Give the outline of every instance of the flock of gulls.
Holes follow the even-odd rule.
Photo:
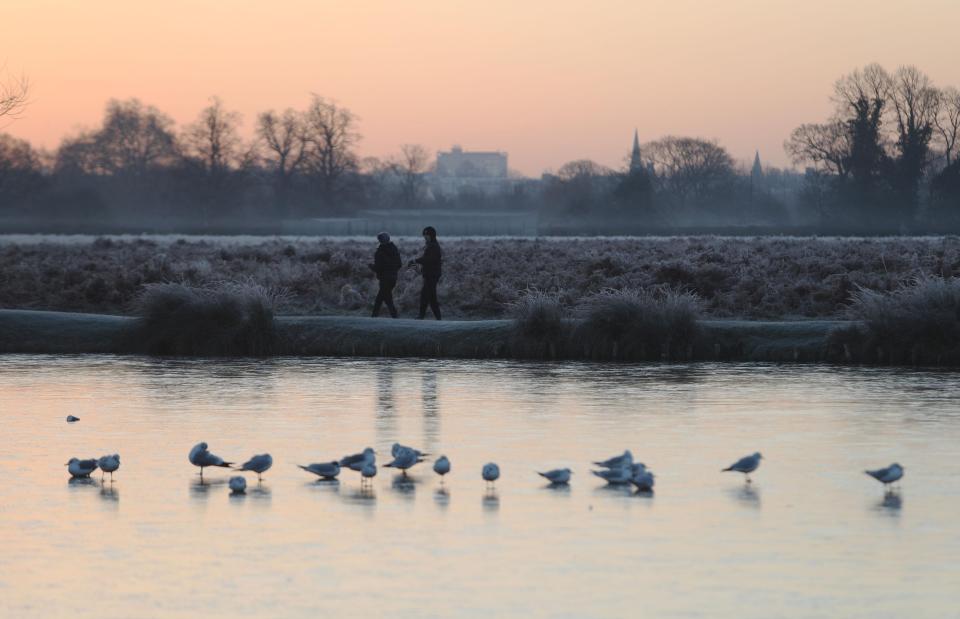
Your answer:
[[[643,462],[636,462],[630,449],[621,454],[602,461],[596,461],[592,474],[614,485],[633,485],[640,493],[653,493],[655,475]],[[360,473],[361,487],[369,487],[377,473],[377,452],[369,446],[362,451],[335,460],[296,466],[322,480],[335,481],[344,469]],[[188,456],[189,462],[200,469],[200,477],[202,482],[204,469],[211,467],[227,468],[241,472],[256,473],[259,483],[264,474],[274,466],[271,454],[255,455],[239,466],[211,452],[206,442],[200,442],[191,449]],[[66,465],[72,478],[87,478],[99,468],[102,482],[108,472],[112,483],[114,473],[121,467],[118,453],[94,459],[71,458]],[[382,466],[400,470],[405,478],[410,468],[425,461],[430,455],[417,449],[395,442],[391,449],[392,460]],[[747,483],[751,483],[750,474],[757,470],[762,460],[761,452],[757,452],[741,458],[720,472],[738,472],[744,474]],[[887,467],[864,472],[887,487],[903,478],[904,468],[896,462]],[[537,473],[553,485],[568,485],[573,474],[570,468],[561,468]],[[500,478],[500,467],[491,461],[481,468],[481,477],[489,486]],[[442,480],[452,469],[448,456],[442,455],[433,462],[433,470]],[[247,486],[244,476],[234,476],[229,479],[229,487],[234,494],[243,494]],[[71,416],[66,419],[70,422],[79,421],[76,417]]]

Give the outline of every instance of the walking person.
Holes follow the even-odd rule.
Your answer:
[[[393,300],[393,291],[397,283],[399,270],[402,266],[402,260],[399,251],[387,232],[381,232],[376,236],[379,244],[374,257],[374,262],[368,266],[375,272],[379,285],[378,293],[375,300],[372,314],[374,318],[378,317],[381,307],[385,303],[392,318],[398,318],[398,313]]]
[[[437,238],[436,231],[431,225],[423,229],[423,235],[425,242],[424,250],[422,256],[412,261],[410,265],[419,264],[423,280],[423,285],[421,290],[420,301],[419,319],[425,319],[428,304],[436,319],[441,321],[441,314],[437,294],[437,286],[441,276],[442,253]]]

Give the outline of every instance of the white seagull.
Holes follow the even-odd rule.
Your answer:
[[[552,484],[568,484],[573,471],[568,468],[564,468],[562,469],[556,469],[545,472],[538,472],[539,475],[547,479]]]
[[[620,468],[632,466],[633,462],[633,457],[630,450],[626,450],[623,454],[598,462],[593,462],[595,465],[609,469],[620,469]]]
[[[368,461],[363,464],[361,469],[361,473],[362,477],[361,481],[364,482],[365,481],[372,485],[372,479],[376,476],[377,472],[376,464],[372,461]]]
[[[433,468],[434,472],[441,476],[441,482],[444,476],[449,473],[451,469],[451,465],[449,460],[446,455],[441,455],[434,463]]]
[[[111,478],[111,483],[113,480],[113,473],[119,469],[120,465],[120,459],[118,454],[111,455],[107,455],[100,457],[97,463],[102,473],[109,473]],[[103,481],[103,474],[101,477],[101,481]]]
[[[490,484],[494,482],[499,478],[500,474],[500,470],[498,465],[494,463],[488,463],[483,466],[482,471],[482,476],[484,480]]]
[[[335,480],[339,474],[341,469],[339,462],[335,461],[327,463],[313,463],[307,466],[299,465],[299,468],[316,475],[323,480]]]
[[[418,458],[422,458],[431,455],[414,448],[395,442],[391,448],[391,455],[396,457],[401,450],[407,449],[412,451],[416,454]]]
[[[743,457],[729,467],[721,470],[721,472],[734,471],[744,473],[746,476],[746,481],[750,483],[750,479],[749,474],[755,471],[758,467],[762,458],[761,452],[757,452],[751,455]]]
[[[344,456],[339,462],[340,466],[354,471],[361,472],[365,463],[370,462],[375,464],[376,457],[373,448],[367,447],[361,453]]]
[[[88,478],[98,467],[98,461],[95,459],[89,459],[81,460],[73,456],[66,464],[68,471],[73,478]]]
[[[233,495],[234,494],[244,494],[246,487],[246,479],[242,476],[235,476],[230,478],[229,483],[229,487]]]
[[[407,447],[401,447],[394,456],[394,460],[384,465],[386,467],[391,467],[400,469],[405,477],[406,471],[417,463],[424,462],[418,451]]]
[[[256,472],[258,475],[258,482],[262,480],[262,474],[271,468],[273,463],[272,455],[268,454],[262,454],[260,455],[256,455],[242,465],[238,470]]]
[[[189,461],[194,465],[200,468],[200,476],[202,480],[203,468],[214,466],[218,467],[229,468],[233,463],[224,461],[221,457],[215,455],[209,452],[207,443],[201,442],[194,446],[191,450],[188,457]]]
[[[865,473],[884,484],[885,489],[890,484],[899,480],[903,477],[904,471],[903,467],[897,463],[894,463],[887,467],[875,470],[866,470]]]
[[[653,473],[647,469],[643,464],[635,464],[632,470],[632,474],[629,481],[632,484],[641,492],[652,492],[655,481],[655,477]]]

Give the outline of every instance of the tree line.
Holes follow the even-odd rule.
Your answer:
[[[842,77],[835,83],[833,95],[834,112],[826,122],[798,126],[784,144],[794,163],[809,165],[801,195],[803,204],[814,210],[825,223],[847,227],[853,226],[881,231],[908,231],[920,224],[938,224],[955,229],[960,220],[960,161],[958,157],[960,130],[960,92],[955,87],[937,88],[926,74],[915,67],[903,66],[890,73],[878,64],[872,64]]]
[[[315,94],[304,109],[269,110],[256,115],[251,139],[243,138],[240,115],[215,96],[193,121],[179,129],[165,113],[136,99],[109,101],[100,126],[65,138],[54,152],[42,152],[23,140],[0,133],[0,217],[101,221],[143,220],[193,221],[209,227],[228,220],[273,221],[291,218],[350,215],[371,208],[524,209],[538,212],[544,225],[585,229],[586,221],[628,231],[676,227],[771,226],[813,226],[826,231],[902,231],[960,226],[960,93],[954,88],[937,89],[916,67],[901,67],[891,74],[875,63],[841,78],[834,87],[835,114],[825,122],[800,125],[784,143],[789,155],[805,172],[739,164],[716,140],[670,135],[644,144],[616,170],[589,160],[572,161],[538,179],[512,178],[497,194],[466,188],[452,196],[430,191],[432,156],[424,147],[410,143],[388,158],[359,157],[359,120],[347,107]],[[25,104],[26,82],[0,94],[14,112]]]

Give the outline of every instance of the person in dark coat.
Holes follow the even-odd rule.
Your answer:
[[[436,319],[441,321],[441,314],[437,294],[437,286],[441,276],[442,251],[436,237],[436,231],[431,225],[423,229],[425,244],[423,255],[410,264],[419,264],[423,280],[423,286],[421,290],[419,319],[425,319],[428,304]]]
[[[386,232],[381,232],[376,236],[379,244],[374,257],[374,262],[368,266],[375,272],[379,285],[378,293],[374,304],[372,316],[378,317],[381,307],[385,303],[392,318],[398,318],[398,313],[393,300],[393,291],[397,283],[399,270],[402,266],[402,260],[398,249],[394,243],[390,241],[390,235]]]

